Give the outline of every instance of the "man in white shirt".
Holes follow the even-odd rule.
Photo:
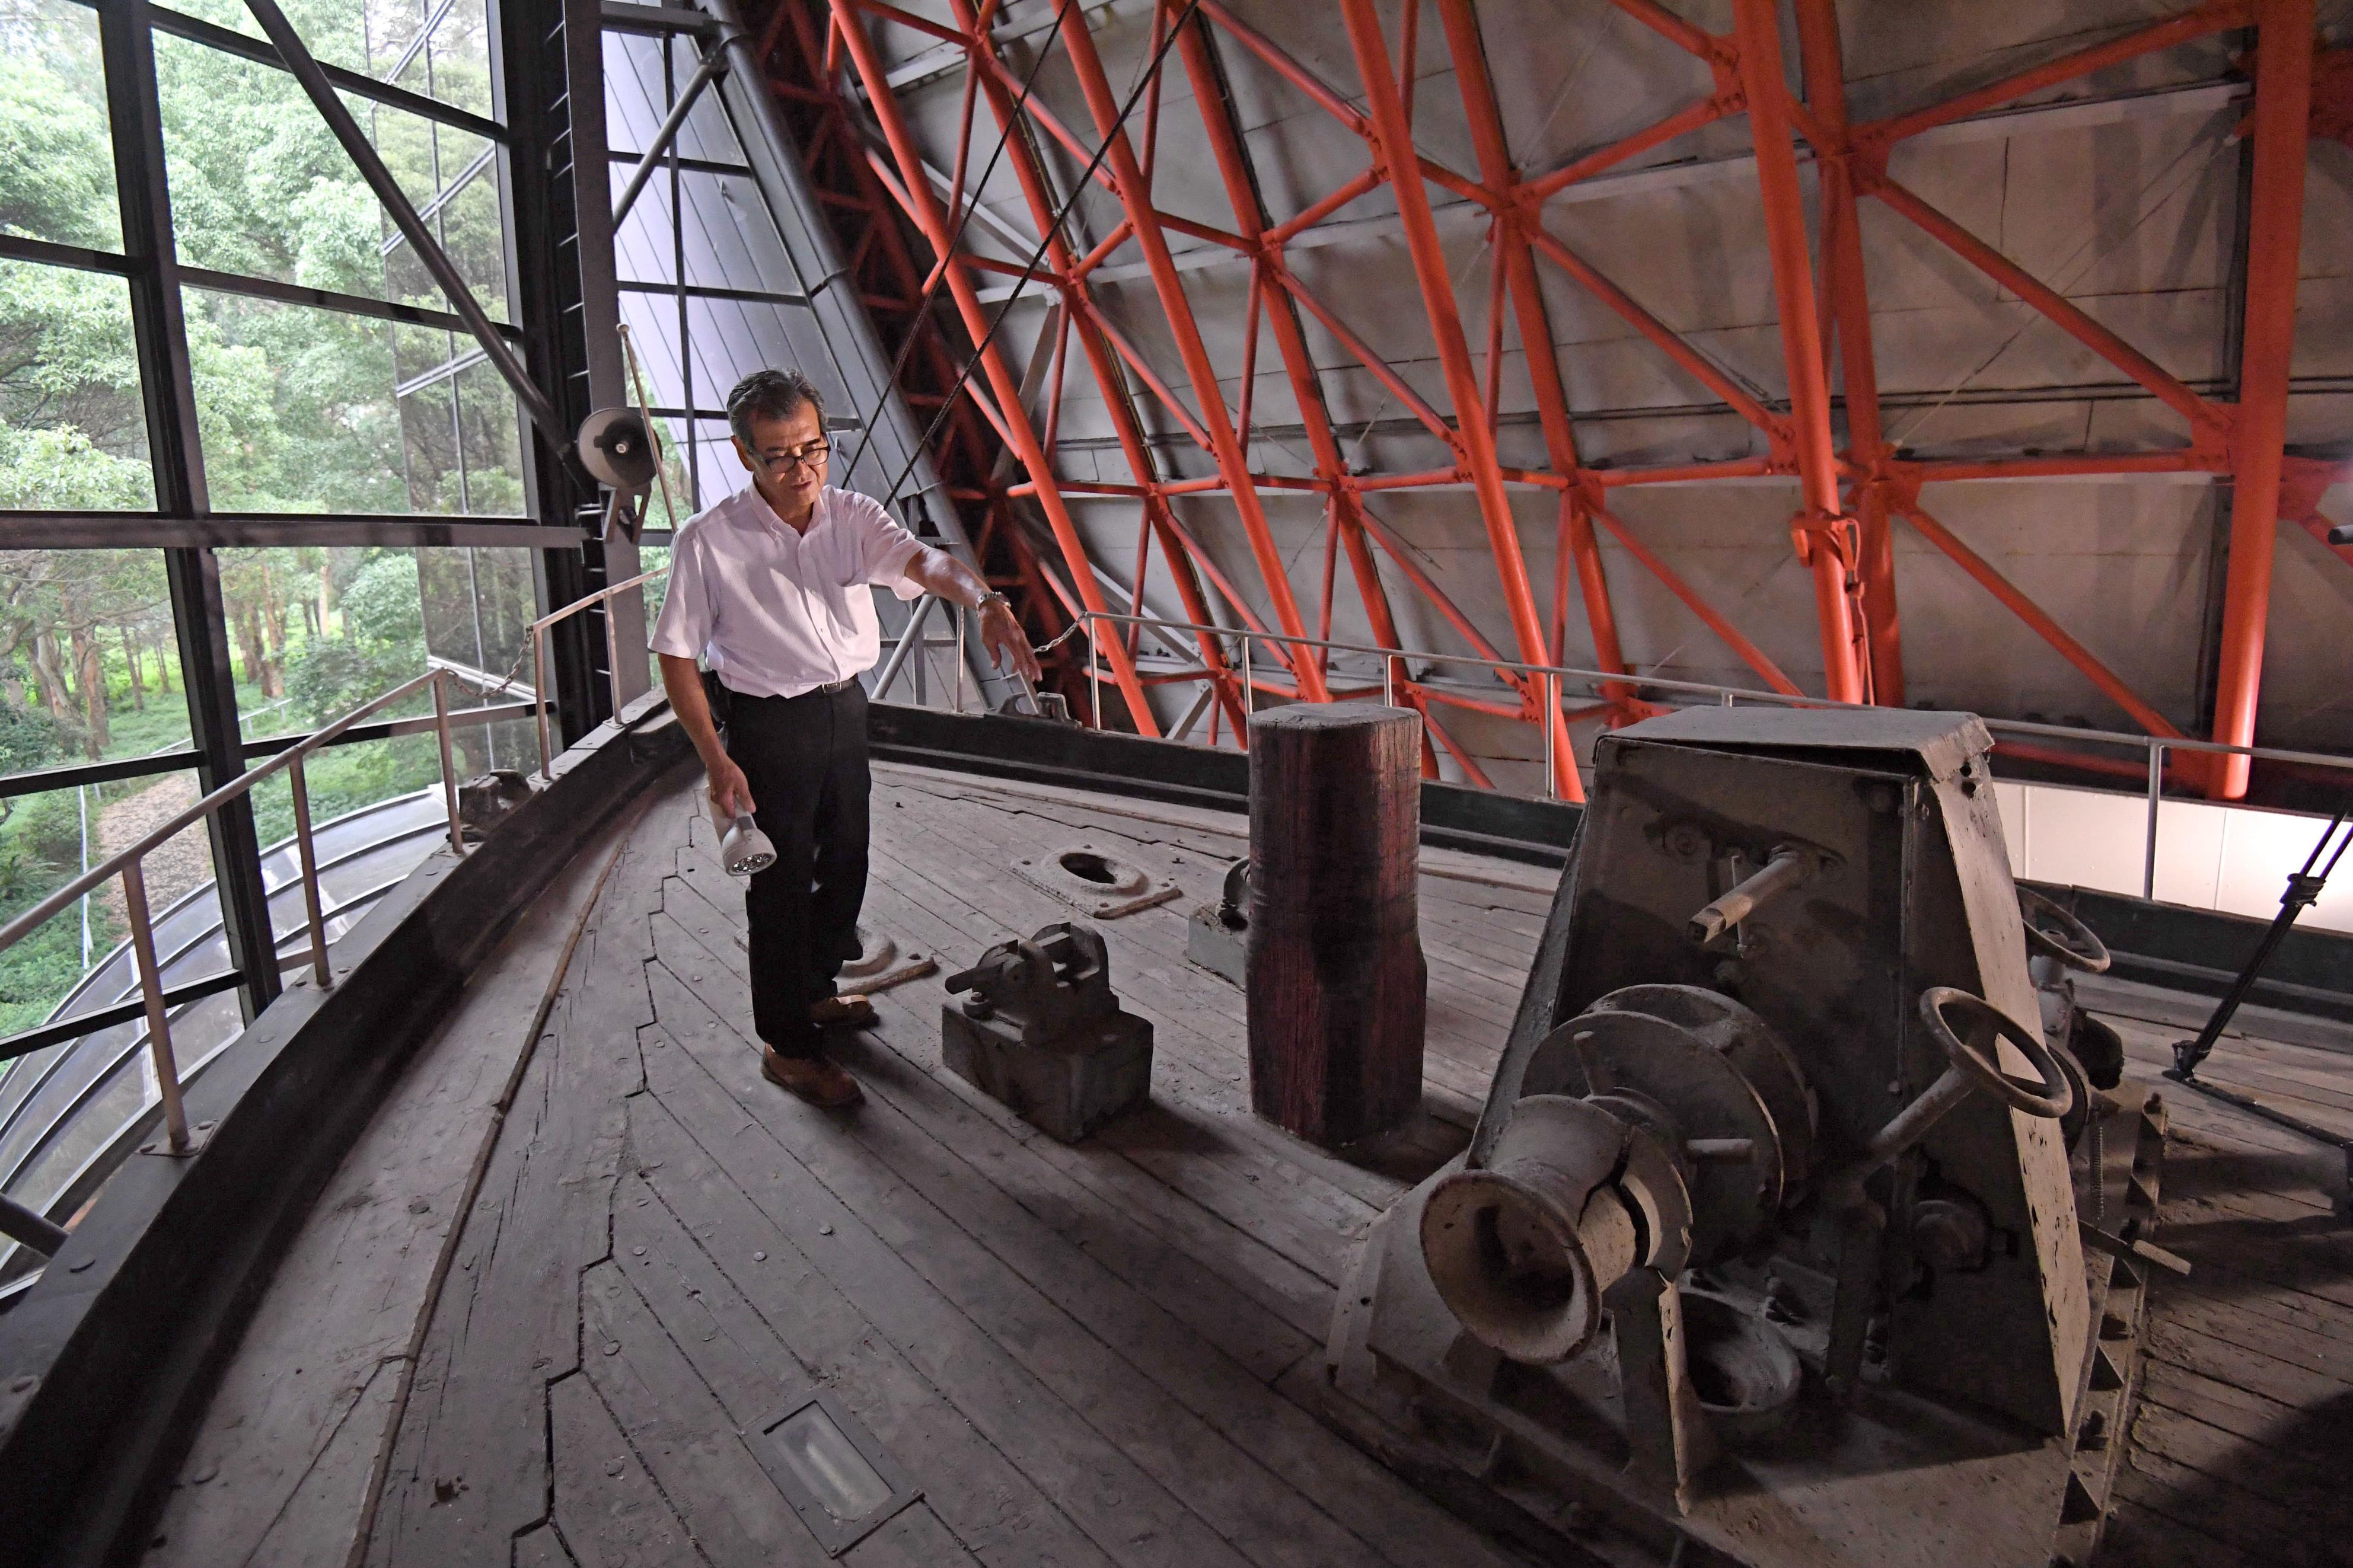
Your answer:
[[[754,485],[699,514],[678,531],[665,601],[650,639],[671,705],[705,765],[709,796],[723,821],[749,813],[777,850],[776,864],[750,879],[746,895],[754,1016],[768,1079],[813,1104],[842,1109],[862,1098],[854,1079],[819,1053],[820,1030],[828,1024],[872,1022],[865,999],[834,995],[839,966],[860,951],[856,928],[868,871],[867,698],[857,678],[878,659],[881,636],[871,588],[887,586],[903,601],[927,594],[980,611],[979,634],[990,654],[1036,680],[1039,664],[1006,600],[955,558],[922,544],[870,498],[825,485],[829,451],[820,395],[797,371],[761,371],[739,383],[726,404],[737,453],[754,475]],[[697,666],[702,660],[725,689],[726,735],[723,744]]]

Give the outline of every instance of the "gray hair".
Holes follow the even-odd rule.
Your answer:
[[[740,380],[729,394],[725,405],[731,432],[749,449],[754,447],[752,428],[754,418],[786,418],[807,406],[815,410],[822,434],[825,427],[825,406],[822,395],[808,378],[797,369],[763,369]]]

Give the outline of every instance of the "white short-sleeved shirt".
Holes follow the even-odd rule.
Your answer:
[[[666,596],[649,645],[656,653],[704,660],[730,689],[752,696],[792,697],[869,670],[880,657],[880,628],[871,587],[888,586],[902,600],[913,600],[924,591],[906,579],[907,567],[929,548],[892,521],[878,502],[863,495],[827,487],[819,494],[812,524],[804,535],[782,521],[754,487],[748,487],[688,521],[676,536]]]

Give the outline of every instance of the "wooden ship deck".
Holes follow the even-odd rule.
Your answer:
[[[937,974],[880,994],[881,1026],[839,1047],[869,1095],[856,1114],[816,1111],[761,1079],[743,979],[741,889],[721,872],[693,775],[684,773],[565,873],[471,985],[321,1199],[228,1368],[147,1552],[151,1564],[817,1564],[828,1560],[754,1447],[765,1420],[820,1387],[876,1436],[923,1497],[842,1556],[854,1564],[1130,1565],[1504,1564],[1533,1560],[1444,1511],[1313,1415],[1334,1293],[1370,1219],[1467,1141],[1550,903],[1553,876],[1529,866],[1426,848],[1419,897],[1430,1007],[1423,1123],[1360,1163],[1338,1160],[1250,1116],[1240,992],[1185,960],[1186,918],[1244,847],[1243,821],[1228,814],[878,764],[869,925],[949,969],[1074,910],[1012,873],[1015,860],[1085,843],[1180,883],[1181,900],[1103,922],[1119,995],[1156,1028],[1152,1104],[1074,1147],[1046,1138],[942,1067]],[[2202,1001],[2105,983],[2085,990],[2172,1110],[2159,1240],[2194,1263],[2189,1280],[2162,1278],[2103,1563],[2222,1565],[2347,1562],[2353,1513],[2340,1471],[2353,1415],[2353,1238],[2328,1207],[2333,1155],[2155,1079]],[[2353,1029],[2251,1011],[2208,1072],[2353,1134]]]

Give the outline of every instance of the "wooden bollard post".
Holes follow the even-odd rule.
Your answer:
[[[1258,1115],[1325,1147],[1350,1143],[1396,1126],[1415,1111],[1420,1100],[1426,1009],[1426,968],[1417,929],[1420,720],[1409,710],[1356,703],[1290,705],[1254,717],[1250,729],[1251,868],[1247,987],[1252,1106]]]

